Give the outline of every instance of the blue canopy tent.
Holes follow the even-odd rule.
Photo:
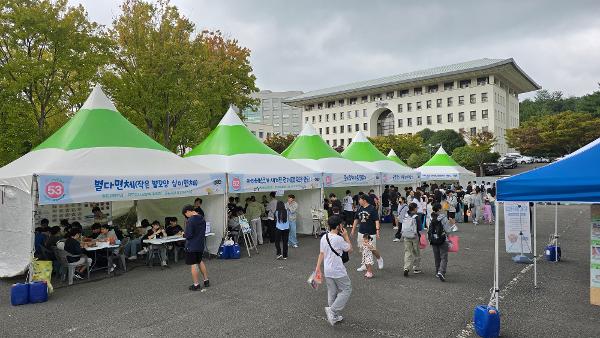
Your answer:
[[[600,149],[600,138],[567,156],[561,160],[539,168],[497,181],[497,194],[496,201],[501,202],[563,202],[600,203]],[[493,294],[489,304],[498,307],[499,291],[499,266],[498,262],[499,252],[499,215],[496,211],[495,246],[494,281]],[[537,285],[537,266],[535,257],[537,248],[536,223],[536,208],[534,203],[533,212],[534,262],[534,285]],[[557,223],[556,221],[554,238],[557,238]]]

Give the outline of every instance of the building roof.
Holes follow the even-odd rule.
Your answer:
[[[540,89],[542,88],[524,72],[518,66],[512,58],[506,59],[493,59],[483,58],[475,60],[421,70],[375,79],[347,84],[313,91],[309,92],[284,100],[285,103],[290,103],[299,102],[335,95],[345,94],[353,92],[361,91],[406,83],[431,79],[443,76],[450,76],[469,72],[485,70],[506,65],[512,65],[516,71],[525,78],[530,87],[523,92]]]

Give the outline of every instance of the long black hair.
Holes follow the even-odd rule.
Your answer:
[[[285,205],[282,201],[278,201],[276,207],[276,211],[275,215],[276,215],[277,222],[282,223],[286,223],[287,221],[287,208],[286,210]]]

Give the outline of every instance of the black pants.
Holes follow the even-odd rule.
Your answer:
[[[346,225],[352,225],[354,220],[354,212],[352,211],[345,211],[347,210],[343,211],[344,218]]]
[[[283,239],[283,257],[287,259],[288,253],[288,249],[289,229],[285,230],[283,230],[275,229],[275,241],[276,251],[278,256],[282,254],[281,242]]]
[[[275,230],[276,232],[275,224],[276,224],[275,220],[270,220],[270,219],[266,221],[267,229],[267,234],[269,238],[271,243],[273,243],[275,240],[276,235]]]

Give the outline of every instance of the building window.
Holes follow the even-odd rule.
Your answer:
[[[355,124],[355,131],[358,132],[359,130],[359,124]]]
[[[335,134],[337,133],[337,128],[338,127],[334,126],[332,128],[332,133]]]
[[[342,126],[344,125],[340,126],[339,130],[340,128],[340,133],[344,133],[344,126]]]
[[[402,104],[398,104],[398,111],[399,113],[403,112],[403,105]]]
[[[309,119],[309,117],[305,117],[305,123],[308,123]]]
[[[347,125],[347,130],[348,132],[352,132],[352,125],[348,124],[350,125]]]
[[[325,121],[328,122],[329,122],[329,114],[326,114],[325,117]]]
[[[367,131],[368,128],[368,124],[367,123],[363,123],[363,130],[366,131]]]
[[[442,119],[442,115],[440,114],[438,115],[437,116],[437,123],[441,124],[442,123],[443,123]]]
[[[426,107],[427,109],[431,109],[432,105],[432,101],[431,100],[427,100],[426,103]]]
[[[487,93],[481,93],[481,102],[486,102],[488,101],[488,97]]]
[[[367,109],[363,109],[363,117],[367,117]]]
[[[339,116],[340,114],[340,120],[343,120],[344,118],[344,112],[340,112]]]
[[[264,118],[265,119],[269,119],[272,117],[269,115],[264,115],[263,119]]]
[[[417,117],[417,124],[418,126],[422,125],[422,117]]]
[[[422,95],[422,87],[415,87],[413,90],[414,95]]]
[[[421,110],[422,109],[422,105],[420,100],[419,102],[416,102],[416,108],[417,110]]]
[[[431,116],[427,116],[426,119],[427,125],[431,125],[432,123],[432,118]]]
[[[352,141],[351,137],[350,139],[349,137],[348,140],[347,144],[350,145]]]
[[[471,136],[475,136],[477,133],[476,127],[472,127],[471,129],[470,127],[470,134]]]
[[[381,101],[382,99],[382,94],[375,94],[371,95],[371,101]]]
[[[325,132],[327,136],[329,134],[330,130],[330,128],[328,127],[326,127],[326,132]]]
[[[330,141],[328,140],[326,140],[326,142],[329,146],[330,145]]]
[[[317,109],[322,109],[323,107],[323,103],[318,103],[317,105]]]
[[[333,142],[333,147],[336,147],[337,145],[337,139],[334,139]]]
[[[464,96],[459,96],[458,99],[458,103],[459,105],[463,105],[464,103]]]
[[[489,80],[489,77],[480,77],[478,78],[477,79],[477,83],[479,86],[488,84]]]
[[[447,121],[448,123],[452,123],[453,121],[453,113],[448,113],[447,116]]]
[[[470,102],[471,104],[475,104],[476,102],[476,94],[470,94]]]
[[[407,103],[407,111],[410,112],[412,111],[412,103]]]
[[[407,97],[409,94],[409,90],[407,89],[403,90],[400,90],[399,92],[399,96],[402,97]]]
[[[333,121],[336,121],[337,119],[337,114],[335,113],[332,114]]]
[[[454,86],[454,82],[445,82],[444,85],[444,90],[452,90]]]
[[[412,127],[412,118],[407,118],[407,125],[408,127]]]
[[[394,97],[394,92],[387,92],[386,95],[386,99],[393,99]]]
[[[476,119],[476,111],[470,111],[470,119],[471,121],[475,121]]]
[[[327,103],[327,108],[331,108],[335,107],[335,101],[331,101]]]
[[[355,117],[358,118],[359,116],[359,110],[355,110]]]
[[[318,119],[320,124],[322,121],[322,115],[319,115]]]
[[[319,128],[319,134],[322,135],[323,135],[322,128]]]
[[[351,119],[352,115],[352,112],[350,111],[348,111],[346,115],[348,116],[345,116],[349,119]]]
[[[453,105],[453,97],[448,97],[447,100],[447,106],[450,107]]]
[[[488,110],[482,110],[482,119],[488,119]]]
[[[459,112],[458,114],[458,118],[459,122],[463,122],[464,120],[464,112]]]
[[[316,121],[315,116],[312,116],[312,123],[314,124]]]
[[[483,126],[482,128],[482,132],[488,132],[488,126]]]
[[[344,99],[340,99],[338,102],[339,107],[340,106],[344,106],[345,102]]]
[[[432,85],[428,86],[427,91],[429,93],[433,93],[438,92],[438,85],[436,84],[437,85]]]
[[[403,126],[403,121],[402,119],[398,119],[398,128],[402,128]]]
[[[344,139],[340,139],[340,146],[344,146],[344,142],[345,140]]]
[[[314,104],[310,104],[312,105],[308,105],[305,107],[305,111],[310,111],[314,109]]]
[[[459,84],[459,87],[462,88],[468,88],[470,86],[471,82],[471,80],[469,79],[467,80],[461,80]]]
[[[361,99],[361,103],[365,103],[368,102],[368,96],[363,96]]]
[[[259,134],[259,138],[262,138],[260,139],[264,138],[264,132],[260,131],[257,133]]]
[[[349,101],[349,105],[353,105],[357,103],[357,98],[350,98]]]
[[[442,106],[442,99],[437,99],[436,103],[436,107],[439,108],[443,107]]]

